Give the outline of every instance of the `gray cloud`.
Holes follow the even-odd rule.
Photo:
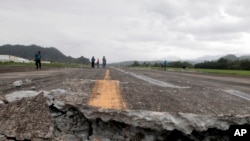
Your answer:
[[[70,1],[52,0],[45,0],[41,1],[37,0],[24,0],[20,1],[16,0],[0,1],[0,26],[1,34],[0,38],[1,44],[35,44],[47,47],[56,47],[65,54],[75,57],[84,56],[88,57],[95,56],[100,58],[104,55],[112,62],[128,60],[175,59],[185,59],[199,57],[204,55],[233,53],[238,54],[250,53],[249,45],[250,41],[248,41],[250,29],[247,27],[250,23],[249,8],[250,2],[246,0],[211,0],[207,1],[193,0],[160,0],[154,1],[148,0],[144,1],[110,0],[106,1],[90,0],[74,0]]]

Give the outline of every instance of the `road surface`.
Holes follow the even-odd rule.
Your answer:
[[[222,75],[205,74],[186,72],[176,72],[156,70],[146,69],[124,68],[116,68],[110,67],[106,69],[78,68],[48,69],[49,70],[36,70],[20,72],[0,73],[0,94],[2,96],[15,91],[28,90],[43,90],[64,89],[71,92],[87,93],[88,99],[84,99],[80,102],[86,103],[90,106],[112,109],[133,110],[139,110],[163,112],[176,113],[191,113],[201,115],[245,115],[250,113],[250,77],[245,77]],[[22,85],[17,87],[13,85],[13,83],[22,80]]]

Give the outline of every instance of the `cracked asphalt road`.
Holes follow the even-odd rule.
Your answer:
[[[124,102],[129,110],[140,110],[166,112],[191,113],[202,115],[245,115],[250,113],[250,104],[249,100],[250,90],[250,77],[241,77],[225,75],[220,75],[204,74],[185,72],[175,72],[155,70],[145,69],[121,68],[124,71],[120,71],[114,68],[108,68],[110,71],[110,79],[119,81],[120,91]],[[90,98],[96,80],[103,80],[107,69],[75,68],[53,69],[41,70],[37,71],[31,70],[20,71],[19,69],[9,73],[0,73],[0,95],[5,95],[11,92],[23,90],[29,90],[34,89],[38,91],[41,90],[64,89],[68,91],[76,91],[88,94]],[[182,88],[174,87],[165,87],[154,84],[134,76],[131,73],[138,76],[152,80],[158,80],[155,82],[161,82],[181,87]],[[24,83],[26,79],[30,79],[31,83],[25,83],[20,87],[14,87],[13,82],[21,79]],[[79,84],[77,80],[89,80],[90,83]],[[67,80],[74,80],[69,86]],[[82,103],[88,103],[88,99],[84,99]]]

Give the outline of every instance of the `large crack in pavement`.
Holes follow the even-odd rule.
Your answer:
[[[85,141],[96,141],[94,140],[105,141],[109,140],[112,141],[148,141],[181,140],[179,141],[193,140],[197,141],[204,140],[216,140],[221,141],[230,139],[229,130],[232,125],[246,125],[250,126],[250,115],[220,115],[216,116],[202,115],[198,115],[186,113],[179,113],[157,112],[134,110],[126,110],[106,109],[89,107],[87,103],[78,102],[78,100],[87,97],[85,94],[81,95],[73,94],[65,90],[55,90],[47,92],[46,91],[40,92],[34,91],[34,96],[29,93],[21,98],[14,98],[20,96],[17,94],[12,94],[11,96],[15,100],[5,99],[9,102],[6,104],[2,103],[0,106],[0,141],[18,140],[22,141],[26,140],[37,141],[76,141],[80,140]],[[6,97],[10,98],[10,94]]]

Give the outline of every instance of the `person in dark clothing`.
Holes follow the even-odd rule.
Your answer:
[[[91,65],[92,63],[91,67],[94,68],[95,68],[95,60],[94,55],[91,60]]]
[[[96,63],[98,69],[99,67],[99,58],[97,58],[97,62]]]
[[[164,60],[163,65],[164,70],[166,70],[167,62],[168,61]]]
[[[37,69],[41,69],[41,52],[39,50],[38,53],[35,54],[35,59],[36,67]]]
[[[106,66],[106,59],[104,55],[102,61],[103,61],[102,64],[104,69]]]

